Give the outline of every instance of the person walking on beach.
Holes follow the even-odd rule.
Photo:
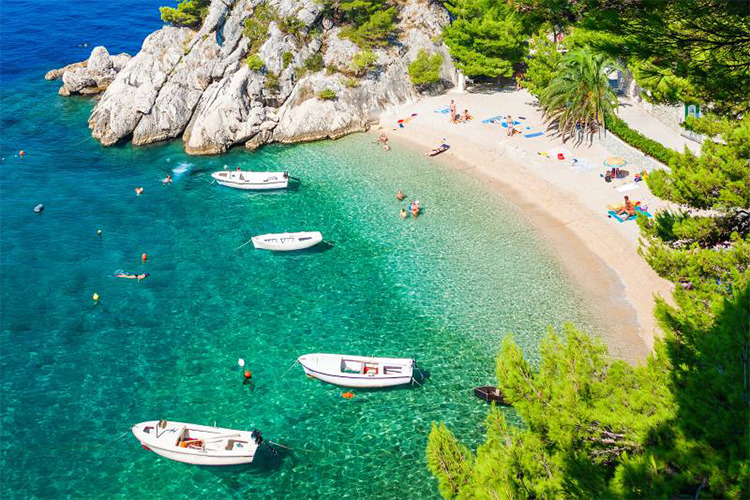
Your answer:
[[[450,102],[450,109],[451,123],[455,123],[456,121],[456,106],[453,99]]]

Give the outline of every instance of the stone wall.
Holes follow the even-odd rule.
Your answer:
[[[631,171],[638,171],[645,170],[649,172],[658,169],[670,170],[667,166],[624,142],[614,134],[605,130],[599,136],[595,136],[595,142],[599,142],[609,153],[615,156],[619,156],[626,160],[631,167]]]

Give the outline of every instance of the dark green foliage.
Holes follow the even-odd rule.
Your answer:
[[[280,84],[278,75],[271,71],[266,74],[265,86],[268,91],[272,93],[277,93],[280,89]]]
[[[555,44],[548,39],[545,33],[539,32],[531,39],[529,47],[531,54],[527,62],[527,68],[522,85],[537,97],[547,88],[555,73],[555,69],[563,57],[557,50]]]
[[[244,20],[243,36],[248,39],[250,46],[250,53],[256,53],[267,39],[268,33],[268,28],[271,22],[280,19],[275,8],[269,6],[265,3],[261,3],[254,8],[253,15]]]
[[[285,33],[295,36],[299,35],[306,27],[305,23],[300,20],[295,16],[287,16],[276,19],[280,30]]]
[[[440,53],[430,54],[422,48],[413,62],[409,64],[408,71],[412,83],[416,86],[424,86],[436,83],[440,81],[440,69],[443,63],[443,57]]]
[[[264,61],[256,54],[252,54],[247,57],[245,61],[249,68],[253,71],[261,71],[265,65]]]
[[[588,48],[580,48],[568,52],[557,65],[556,72],[547,87],[541,92],[540,101],[547,119],[555,122],[563,137],[574,135],[576,123],[580,124],[583,129],[594,133],[604,121],[605,117],[612,114],[618,105],[617,98],[610,86],[607,76],[617,66],[615,62],[603,54],[595,53]]]
[[[303,66],[307,71],[314,73],[320,71],[324,69],[324,62],[323,57],[321,53],[315,53],[304,61]]]
[[[442,423],[438,426],[433,421],[431,431],[428,438],[427,457],[428,467],[438,479],[440,492],[446,498],[450,498],[456,495],[468,482],[471,475],[471,468],[473,460],[473,455],[466,447],[458,442],[453,434]]]
[[[292,63],[294,59],[294,55],[290,52],[285,52],[282,54],[282,58],[283,68],[286,68]]]
[[[639,132],[630,128],[627,124],[614,114],[605,116],[605,126],[608,131],[613,133],[625,142],[648,155],[667,165],[678,153],[664,146],[660,143],[646,137]]]
[[[160,7],[161,19],[165,22],[175,26],[185,26],[192,27],[200,24],[207,13],[210,0],[182,0],[178,5],[176,9],[169,7]]]
[[[335,100],[337,97],[336,93],[332,90],[328,88],[324,88],[318,95],[319,100]]]
[[[456,19],[443,30],[444,39],[458,67],[470,76],[484,75],[489,77],[512,76],[514,64],[520,62],[525,53],[525,39],[524,28],[518,15],[503,2],[494,0],[451,0],[445,5]]]
[[[388,9],[375,12],[370,18],[358,27],[350,26],[341,30],[340,37],[349,39],[361,47],[370,48],[387,45],[389,39],[394,33],[396,28],[395,21],[395,8]]]

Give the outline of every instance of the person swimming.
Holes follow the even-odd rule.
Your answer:
[[[396,195],[396,199],[399,201],[402,201],[405,197],[405,196],[402,190],[400,189],[399,188]]]
[[[400,210],[400,216],[402,219],[406,219],[408,215],[406,209],[401,208],[403,209]]]
[[[162,181],[163,185],[170,184],[172,183],[172,176],[171,174],[167,174],[167,175]]]
[[[139,282],[144,279],[150,276],[150,273],[134,274],[127,273],[122,272],[120,273],[114,274],[116,278],[137,279]]]

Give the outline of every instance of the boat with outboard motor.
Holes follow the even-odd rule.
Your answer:
[[[329,383],[345,387],[370,388],[388,387],[412,383],[416,361],[412,358],[395,358],[371,357],[336,354],[313,353],[300,356],[298,360],[309,377],[319,379]]]
[[[290,251],[306,249],[316,245],[323,241],[323,237],[321,233],[317,231],[303,231],[305,232],[283,233],[273,233],[255,236],[250,239],[256,249],[260,249],[276,251]]]
[[[236,170],[236,171],[224,170],[211,173],[212,178],[220,185],[233,188],[245,190],[270,190],[287,188],[290,177],[288,172],[265,172]]]
[[[161,420],[142,422],[134,425],[131,429],[134,435],[141,443],[144,449],[149,450],[168,459],[195,465],[223,466],[245,464],[251,463],[263,439],[259,430],[246,431]]]

